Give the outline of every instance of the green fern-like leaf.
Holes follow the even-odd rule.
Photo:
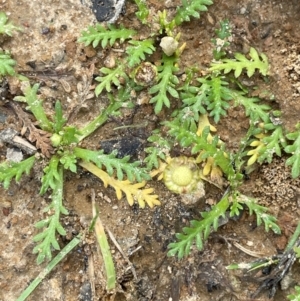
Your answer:
[[[200,87],[194,86],[187,86],[183,88],[180,94],[180,98],[183,102],[183,106],[176,117],[177,118],[187,121],[190,125],[190,127],[196,127],[199,119],[200,115],[203,115],[207,113],[206,108],[206,103],[207,95],[210,90],[210,86],[204,83]]]
[[[180,25],[182,22],[186,21],[190,21],[190,17],[199,18],[200,18],[200,16],[199,12],[203,11],[207,11],[207,6],[212,5],[214,1],[208,0],[182,0],[182,6],[178,7],[174,20],[175,20],[176,25]]]
[[[39,84],[35,84],[31,87],[30,85],[26,87],[24,92],[24,96],[16,96],[13,100],[24,102],[28,104],[28,109],[32,112],[39,124],[39,125],[43,130],[48,131],[52,131],[53,124],[49,121],[43,108],[42,103],[43,101],[38,98],[37,93],[37,92],[39,88]]]
[[[6,190],[9,187],[10,183],[13,178],[18,182],[23,174],[29,174],[30,171],[35,161],[35,157],[33,156],[32,156],[20,162],[5,162],[0,164],[0,182],[4,183],[3,184],[3,186]]]
[[[164,153],[158,148],[154,147],[149,147],[145,149],[145,150],[148,155],[147,156],[144,160],[144,161],[146,164],[148,170],[152,170],[154,168],[158,168],[159,166],[159,159],[164,160],[166,157]]]
[[[154,130],[152,134],[147,140],[153,145],[145,149],[146,153],[148,154],[144,161],[146,164],[148,170],[152,170],[154,168],[158,168],[159,166],[159,159],[161,160],[165,160],[168,155],[171,148],[171,145],[169,141],[161,136],[160,131],[161,130]]]
[[[0,34],[5,34],[9,36],[12,36],[13,32],[21,30],[20,28],[15,26],[11,23],[8,21],[8,17],[7,16],[4,12],[0,12]]]
[[[128,54],[127,63],[128,61],[128,66],[132,68],[133,67],[138,64],[143,60],[145,60],[145,56],[146,54],[150,55],[155,51],[154,42],[152,39],[146,39],[142,41],[138,41],[132,40],[128,42],[132,45],[126,48],[126,53]]]
[[[55,133],[59,133],[62,129],[67,120],[63,117],[62,106],[60,102],[58,101],[56,101],[55,106],[55,114],[53,120],[53,129]]]
[[[256,122],[260,120],[264,122],[264,123],[268,123],[270,119],[269,118],[269,113],[271,108],[267,105],[260,103],[262,101],[258,98],[250,97],[245,96],[245,92],[239,91],[231,90],[231,95],[234,100],[235,104],[233,105],[237,106],[240,105],[244,107],[246,115],[246,116],[250,117],[250,120],[252,120]]]
[[[267,213],[268,209],[268,208],[258,205],[255,199],[241,194],[237,194],[237,201],[242,203],[245,204],[248,208],[251,216],[254,212],[255,213],[257,220],[257,225],[260,226],[263,222],[265,227],[265,231],[267,232],[271,229],[274,233],[279,234],[281,233],[281,230],[277,223],[276,224],[277,219],[273,216]]]
[[[261,133],[256,135],[256,139],[250,141],[250,146],[254,146],[255,148],[247,152],[247,155],[250,155],[251,157],[248,162],[248,166],[252,164],[256,161],[260,163],[266,162],[271,163],[274,155],[281,156],[282,149],[286,146],[286,140],[283,133],[283,129],[281,125],[275,125],[270,123],[263,126],[264,129],[268,129],[267,133]]]
[[[198,154],[201,150],[202,154],[200,158],[205,159],[209,157],[213,157],[215,166],[219,166],[225,175],[230,176],[234,176],[235,172],[233,167],[229,156],[224,149],[224,145],[219,146],[219,141],[217,135],[211,142],[208,142],[208,135],[210,134],[210,130],[209,126],[204,128],[201,136],[196,135],[196,130],[193,132],[190,130],[188,122],[176,119],[171,122],[166,122],[165,124],[169,129],[168,133],[178,141],[182,147],[191,147],[192,154]]]
[[[124,42],[126,39],[130,39],[130,38],[137,33],[133,30],[127,29],[123,27],[117,28],[109,23],[108,28],[106,28],[99,24],[98,24],[94,26],[90,26],[87,31],[82,32],[82,36],[78,39],[78,41],[84,43],[86,47],[87,46],[91,44],[95,49],[101,41],[101,45],[104,49],[108,44],[112,47],[116,40],[120,40],[120,43]]]
[[[112,84],[116,85],[114,86],[120,87],[121,85],[120,81],[120,77],[127,79],[127,75],[124,70],[124,66],[123,64],[119,64],[118,68],[112,69],[111,69],[104,67],[100,69],[101,72],[104,76],[97,77],[96,80],[101,83],[97,85],[95,91],[96,96],[100,95],[101,93],[104,89],[108,92],[110,92],[112,88],[111,87]]]
[[[56,238],[56,231],[61,235],[66,235],[66,232],[61,224],[59,220],[61,214],[67,215],[68,213],[67,209],[63,205],[63,167],[59,166],[57,170],[57,175],[55,179],[53,179],[51,188],[53,189],[51,197],[51,203],[44,211],[49,213],[47,218],[37,223],[35,226],[39,229],[43,228],[43,232],[39,233],[34,237],[34,241],[39,243],[35,247],[33,251],[34,254],[38,254],[37,261],[38,264],[42,263],[46,259],[51,260],[52,256],[52,248],[59,251],[60,247]]]
[[[185,120],[188,119],[193,119],[197,123],[199,116],[205,114],[209,111],[209,115],[213,117],[215,122],[219,122],[221,116],[226,116],[227,110],[230,106],[229,102],[232,98],[231,94],[232,90],[226,86],[229,84],[221,77],[209,77],[205,78],[198,78],[197,81],[202,85],[198,86],[189,86],[183,87],[182,91],[180,94],[183,104],[183,109],[181,110],[180,117]]]
[[[177,241],[168,245],[169,250],[168,255],[172,256],[177,254],[179,258],[181,258],[188,255],[193,242],[196,241],[196,246],[200,251],[203,247],[203,243],[208,237],[212,230],[217,230],[220,218],[224,218],[226,212],[230,207],[230,216],[238,215],[242,208],[241,204],[245,204],[249,209],[250,216],[255,213],[257,220],[257,224],[258,226],[264,223],[265,229],[267,232],[271,229],[274,233],[279,234],[282,232],[276,222],[277,221],[275,217],[267,213],[268,209],[262,206],[258,205],[254,199],[234,191],[231,193],[226,193],[220,201],[219,203],[212,207],[211,211],[202,213],[202,220],[198,221],[191,221],[191,227],[182,228],[184,232],[176,235]]]
[[[40,191],[40,193],[41,195],[45,193],[46,192],[48,188],[55,189],[57,182],[57,181],[59,178],[58,168],[59,164],[59,158],[56,156],[52,156],[50,161],[48,165],[44,168],[44,175],[43,175],[41,180],[42,184]]]
[[[145,168],[139,167],[140,163],[139,161],[133,162],[129,162],[130,157],[128,156],[121,158],[116,158],[116,153],[104,154],[102,150],[100,151],[93,151],[80,148],[77,147],[73,150],[76,157],[88,162],[92,162],[96,164],[100,169],[105,166],[107,172],[111,177],[116,170],[117,178],[121,181],[124,177],[124,172],[131,183],[135,180],[140,182],[144,179],[147,180],[151,179],[151,178]]]
[[[60,163],[64,166],[64,169],[68,169],[75,173],[77,172],[77,165],[76,167],[77,160],[76,155],[72,153],[69,151],[64,151],[60,159]]]
[[[237,79],[241,74],[244,68],[245,70],[246,68],[248,77],[251,77],[254,73],[256,69],[264,76],[268,75],[269,66],[267,56],[262,53],[259,55],[257,51],[252,47],[249,54],[251,59],[247,59],[246,56],[240,53],[235,53],[235,60],[224,58],[220,62],[212,63],[211,66],[210,71],[222,71],[226,74],[230,72],[230,71],[234,71],[234,75]]]
[[[183,228],[183,233],[176,234],[177,242],[170,243],[168,246],[169,250],[168,252],[168,256],[173,256],[177,254],[178,258],[181,258],[188,255],[190,251],[191,247],[194,241],[199,251],[203,248],[203,242],[207,239],[209,235],[212,230],[217,230],[219,218],[225,217],[225,214],[230,204],[228,196],[224,196],[215,206],[213,206],[209,212],[202,212],[202,220],[198,221],[195,220],[191,221],[191,226]]]
[[[15,74],[14,66],[16,65],[16,61],[12,59],[9,52],[0,51],[0,76],[11,75],[11,76]]]
[[[145,0],[135,0],[135,2],[138,7],[138,12],[137,10],[136,15],[140,21],[144,24],[148,23],[147,22],[147,18],[149,14],[149,10],[148,8]]]
[[[226,116],[227,110],[230,106],[229,102],[232,98],[231,94],[231,90],[226,86],[229,84],[220,77],[213,77],[210,79],[198,79],[198,81],[206,86],[210,87],[210,89],[206,89],[207,96],[205,99],[206,106],[208,111],[210,111],[209,115],[213,117],[215,122],[218,123],[221,116]]]
[[[284,148],[285,152],[291,154],[291,157],[286,160],[286,165],[288,166],[292,166],[292,177],[295,178],[299,177],[300,173],[300,125],[299,123],[296,127],[297,130],[295,132],[289,133],[286,135],[286,139],[294,141],[292,145],[289,145]]]
[[[175,56],[168,56],[164,54],[163,57],[163,65],[158,67],[158,83],[150,88],[149,93],[152,94],[157,94],[151,98],[150,103],[155,103],[155,113],[158,114],[162,109],[163,105],[169,108],[170,106],[170,102],[168,94],[175,98],[179,98],[179,94],[175,88],[179,81],[177,77],[173,74],[179,69],[175,65],[177,60]]]

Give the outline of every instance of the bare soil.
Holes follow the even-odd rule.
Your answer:
[[[92,217],[91,190],[95,190],[103,224],[111,231],[130,261],[125,260],[111,241],[111,247],[117,271],[118,288],[113,294],[106,292],[103,263],[98,255],[95,239],[91,236],[60,263],[41,284],[28,299],[32,301],[113,300],[141,301],[154,300],[190,301],[194,300],[209,301],[250,300],[250,296],[260,284],[255,280],[262,275],[227,270],[226,266],[235,262],[249,262],[255,259],[236,246],[235,242],[253,252],[266,257],[282,252],[299,219],[299,180],[292,180],[283,159],[277,158],[273,163],[258,166],[241,188],[245,194],[254,196],[276,216],[282,229],[282,235],[276,235],[256,226],[255,218],[246,212],[238,219],[230,220],[209,238],[202,252],[193,249],[189,257],[181,260],[166,257],[167,246],[190,220],[200,218],[200,212],[209,210],[211,204],[218,201],[224,192],[207,183],[205,200],[190,206],[182,204],[180,196],[170,193],[161,182],[151,182],[163,205],[152,209],[139,209],[137,205],[130,207],[124,199],[117,201],[113,189],[105,189],[100,180],[82,169],[76,174],[68,173],[65,179],[64,203],[70,212],[69,216],[63,218],[63,224],[69,234],[59,240],[62,247],[75,235],[88,227]],[[51,113],[56,99],[61,100],[65,111],[72,114],[72,122],[83,125],[105,106],[106,100],[100,97],[84,100],[83,93],[94,87],[93,77],[111,56],[117,57],[118,53],[109,48],[95,50],[77,43],[80,32],[97,21],[88,4],[78,0],[48,1],[0,0],[0,11],[5,11],[14,24],[22,26],[23,31],[3,41],[3,48],[10,50],[17,63],[17,72],[29,77],[33,83],[40,83],[46,109]],[[269,81],[258,84],[253,79],[243,82],[251,87],[258,85],[257,96],[264,96],[267,91],[273,100],[269,104],[275,109],[279,109],[283,112],[282,122],[289,131],[299,122],[300,110],[300,2],[296,0],[285,1],[277,0],[216,0],[206,13],[202,13],[201,17],[181,26],[181,41],[188,44],[182,56],[180,69],[190,66],[207,67],[212,58],[212,38],[220,20],[229,19],[232,27],[233,41],[231,51],[247,52],[251,46],[265,53],[270,60],[271,70]],[[36,266],[32,238],[37,231],[33,225],[43,217],[43,209],[49,201],[48,196],[39,197],[40,174],[37,170],[17,184],[13,182],[8,190],[0,189],[0,295],[0,301],[14,301],[38,274],[42,266]],[[142,157],[147,137],[159,122],[169,117],[173,108],[155,116],[151,105],[144,104],[132,110],[124,110],[122,119],[112,119],[83,143],[91,149],[99,149],[102,140],[137,137],[141,143],[138,156]],[[229,110],[229,114],[217,125],[218,133],[231,150],[235,151],[249,124],[240,108]],[[295,263],[288,286],[279,289],[273,299],[268,298],[268,291],[262,292],[255,300],[285,301],[295,284],[300,283],[299,266]],[[0,130],[9,127],[21,132],[22,123],[9,104],[0,104]],[[135,16],[136,7],[131,1],[127,1],[125,14],[120,16],[117,23],[138,30],[141,37],[147,34],[147,29],[141,28]],[[164,9],[172,13],[180,2],[148,0],[152,13]],[[20,81],[9,78],[9,91],[11,96],[20,95]],[[118,126],[127,124],[140,125],[132,130],[113,130]],[[5,160],[7,144],[0,147],[1,160]],[[152,57],[153,63],[158,58]]]

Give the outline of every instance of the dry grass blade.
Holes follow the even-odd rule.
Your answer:
[[[107,280],[107,289],[110,290],[115,289],[116,285],[116,276],[114,264],[110,250],[110,249],[103,225],[98,215],[95,202],[95,193],[93,189],[92,191],[92,202],[93,214],[93,218],[96,218],[94,228],[96,234],[96,238],[98,242],[100,248],[104,263],[106,272]]]

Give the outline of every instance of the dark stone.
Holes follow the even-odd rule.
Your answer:
[[[92,0],[93,7],[92,8],[98,22],[103,22],[113,20],[118,17],[116,14],[120,14],[122,10],[116,7],[119,6],[119,2],[124,2],[121,0]]]
[[[131,157],[136,155],[140,149],[140,148],[142,144],[142,140],[138,138],[130,136],[126,136],[118,139],[114,139],[103,141],[100,142],[101,147],[104,151],[104,153],[108,154],[114,152],[112,151],[117,151],[117,157],[121,158],[127,156],[127,155],[131,156]]]

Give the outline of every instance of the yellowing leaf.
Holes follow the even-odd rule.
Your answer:
[[[131,207],[134,203],[135,198],[138,203],[140,208],[144,208],[146,204],[152,209],[155,205],[159,205],[161,204],[159,200],[157,195],[152,194],[153,190],[152,188],[142,189],[146,184],[146,180],[138,183],[132,183],[128,180],[122,181],[115,179],[92,163],[84,161],[80,163],[80,165],[98,177],[103,181],[105,188],[109,185],[115,189],[117,198],[119,201],[122,197],[122,193],[124,192],[126,196],[128,202]]]

